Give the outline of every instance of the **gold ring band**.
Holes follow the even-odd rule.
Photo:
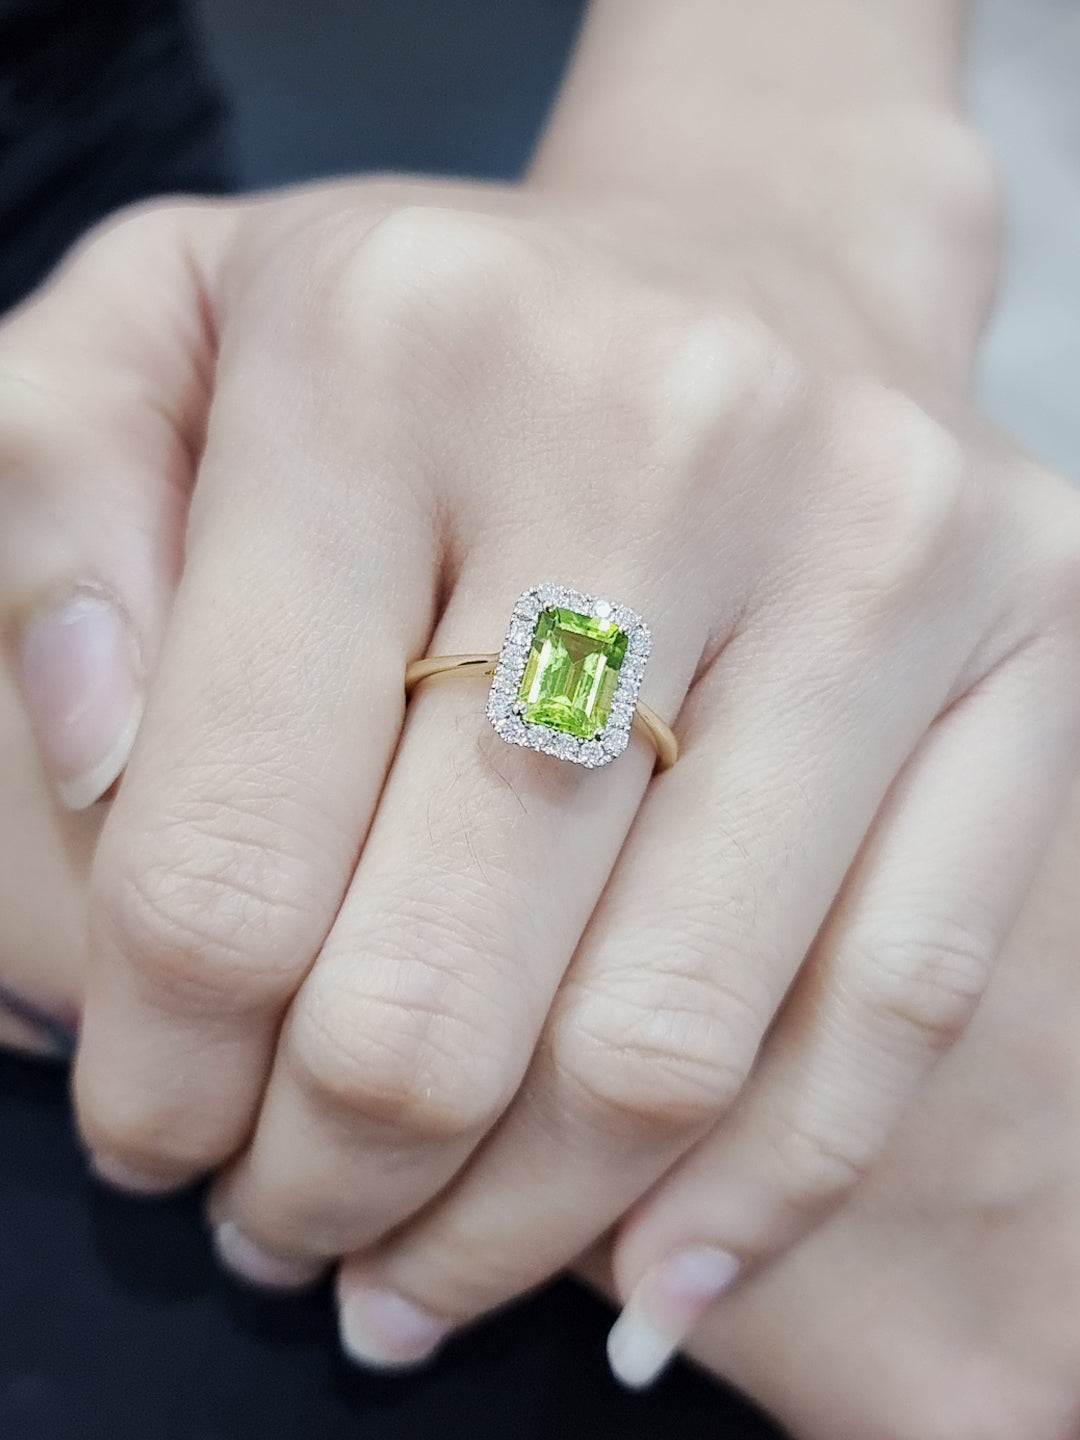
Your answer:
[[[500,658],[498,653],[424,657],[408,664],[405,675],[405,690],[407,696],[421,683],[432,678],[453,676],[490,678],[494,675]],[[634,712],[634,727],[654,748],[657,759],[657,769],[662,772],[672,767],[679,759],[679,743],[672,730],[648,705],[638,700]]]

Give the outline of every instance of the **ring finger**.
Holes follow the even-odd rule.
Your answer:
[[[418,689],[398,754],[349,894],[290,1015],[253,1140],[214,1197],[220,1250],[233,1267],[264,1283],[295,1283],[340,1254],[370,1243],[418,1209],[449,1180],[513,1097],[530,1059],[547,1011],[639,806],[655,756],[637,741],[612,769],[593,771],[504,743],[483,720],[484,690],[463,681]],[[505,619],[489,598],[500,591],[500,561],[477,550],[470,559],[433,643],[437,651],[472,650],[495,639]],[[701,650],[704,635],[692,621],[678,633],[660,633],[645,685],[651,703],[667,714],[677,709]],[[596,585],[619,602],[629,589],[617,576]],[[640,582],[632,596],[646,610],[661,608]]]
[[[922,693],[904,718],[883,704],[878,688],[896,681],[862,665],[857,644],[835,644],[827,673],[806,629],[769,635],[753,626],[733,642],[692,696],[681,717],[687,746],[677,768],[654,785],[564,988],[525,1088],[509,1115],[453,1189],[379,1254],[355,1257],[343,1267],[340,1284],[344,1341],[356,1356],[379,1362],[414,1360],[438,1329],[435,1322],[398,1334],[402,1314],[435,1316],[445,1330],[509,1299],[562,1267],[620,1216],[733,1102],[750,1070],[759,1045],[849,866],[904,753],[916,742],[917,713],[943,699],[930,693],[930,668],[904,678]],[[864,713],[887,716],[853,746],[853,726]]]

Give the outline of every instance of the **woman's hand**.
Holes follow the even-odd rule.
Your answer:
[[[779,1417],[797,1440],[1070,1440],[1080,1422],[1080,1333],[1076,1325],[1080,1288],[1074,1224],[1080,1190],[1073,1143],[1080,1117],[1080,1073],[1074,1036],[1080,1003],[1076,957],[1080,934],[1075,878],[1080,857],[1080,795],[1076,795],[994,974],[976,1019],[907,1116],[865,1182],[832,1219],[709,1315],[688,1347],[697,1362],[739,1385]],[[61,1019],[78,1013],[82,987],[83,884],[69,864],[13,698],[5,693],[0,708],[0,842],[5,856],[0,872],[0,984]],[[51,1054],[49,1034],[3,1026],[0,1041]],[[586,1266],[588,1277],[610,1295],[617,1295],[605,1255],[596,1253]],[[92,832],[106,808],[97,806],[83,822]]]
[[[966,1022],[1024,896],[1073,768],[1079,718],[1076,500],[1063,484],[1010,453],[968,410],[967,376],[992,272],[993,229],[982,170],[958,121],[932,104],[777,120],[785,163],[772,175],[732,164],[712,194],[681,206],[640,186],[585,187],[548,157],[527,189],[353,182],[244,206],[172,206],[125,219],[99,237],[0,336],[4,392],[0,559],[13,644],[46,761],[69,804],[92,800],[133,756],[98,854],[91,913],[94,952],[77,1086],[83,1128],[102,1172],[135,1187],[166,1188],[231,1161],[215,1200],[220,1248],[232,1265],[267,1283],[301,1283],[341,1253],[345,1343],[362,1359],[401,1364],[426,1354],[450,1329],[559,1269],[667,1173],[653,1207],[672,1221],[617,1257],[623,1293],[635,1295],[616,1358],[627,1379],[644,1381],[722,1287],[793,1239],[871,1164],[938,1053]],[[655,631],[644,699],[678,723],[684,759],[650,787],[644,746],[596,775],[502,745],[468,685],[423,688],[403,723],[405,663],[422,653],[495,649],[517,593],[546,576],[632,604]],[[712,1204],[695,1206],[701,1152],[709,1155]]]
[[[1080,1011],[1080,912],[1075,881],[1080,863],[1080,794],[1078,790],[972,1025],[937,1071],[866,1180],[833,1218],[708,1315],[689,1348],[697,1360],[747,1391],[800,1440],[1073,1440],[1080,1425],[1080,1248],[1077,1243],[1080,1173],[1075,1137],[1080,1126],[1080,1060],[1076,1040]],[[617,1293],[599,1255],[588,1269],[609,1293]],[[640,1239],[650,1224],[647,1208],[633,1225]]]

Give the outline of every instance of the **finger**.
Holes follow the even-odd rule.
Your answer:
[[[593,771],[504,743],[484,718],[485,691],[463,682],[420,689],[358,870],[337,922],[293,1009],[251,1147],[215,1197],[219,1247],[227,1260],[256,1280],[287,1279],[298,1261],[322,1262],[376,1239],[420,1207],[449,1180],[515,1094],[554,994],[633,820],[656,757],[640,739],[611,767]],[[470,562],[432,646],[438,653],[494,641],[510,607],[491,603],[504,590],[497,556],[477,552]],[[673,714],[700,652],[703,634],[692,620],[660,627],[646,681],[650,703]],[[659,598],[638,581],[642,611]],[[607,591],[618,601],[620,577],[615,574]],[[517,561],[503,556],[501,566],[517,571]]]
[[[185,570],[136,754],[103,835],[94,875],[91,917],[94,944],[76,1092],[84,1135],[102,1173],[134,1188],[168,1188],[229,1157],[250,1129],[282,1014],[329,929],[352,871],[398,736],[403,706],[401,679],[407,657],[422,649],[431,623],[435,538],[416,455],[382,406],[356,406],[356,394],[377,394],[377,345],[357,345],[316,390],[307,378],[325,341],[282,305],[275,311],[288,334],[272,345],[263,319],[272,299],[254,287],[232,298],[232,327],[219,361],[214,405],[189,528]],[[344,485],[344,474],[364,468],[363,484]]]
[[[913,735],[874,691],[885,679],[859,662],[857,645],[833,640],[825,658],[801,626],[776,634],[750,628],[731,644],[683,713],[684,755],[674,770],[656,780],[557,1003],[536,1063],[514,1108],[462,1178],[434,1206],[376,1256],[360,1256],[343,1267],[340,1286],[345,1343],[358,1357],[416,1359],[385,1327],[403,1312],[440,1317],[445,1327],[460,1324],[526,1290],[566,1264],[619,1217],[736,1099],[759,1045]],[[886,718],[866,744],[853,745],[852,716],[879,712]],[[917,713],[929,684],[926,669],[910,679]]]
[[[830,1219],[706,1314],[689,1341],[688,1351],[798,1429],[814,1413],[821,1436],[835,1436],[839,1412],[846,1417],[845,1435],[889,1434],[899,1413],[907,1414],[902,1434],[925,1437],[940,1429],[943,1403],[965,1410],[955,1430],[972,1435],[1069,1434],[1069,1422],[1043,1426],[1001,1404],[1000,1382],[1008,1373],[998,1320],[1005,1322],[1026,1357],[1033,1336],[1071,1335],[1075,1305],[1073,1234],[1078,1195],[1076,1133],[1080,1087],[1076,1038],[1080,1007],[1080,970],[1076,963],[1076,878],[1080,864],[1080,789],[1073,785],[1066,812],[970,1026],[935,1072],[867,1178]],[[983,1404],[986,1422],[971,1421]]]
[[[100,825],[99,811],[71,817],[58,812],[35,759],[34,745],[20,697],[9,677],[0,670],[0,974],[4,997],[0,1002],[9,1014],[8,1034],[27,1033],[27,1026],[38,1033],[38,1050],[70,1056],[80,1011],[86,964],[86,886],[90,860]]]
[[[130,752],[180,564],[184,520],[205,412],[212,339],[206,326],[202,284],[231,213],[221,208],[195,205],[139,211],[114,222],[84,245],[47,287],[0,326],[0,617],[46,767],[64,805],[77,810],[94,803],[117,778]]]
[[[997,669],[940,719],[891,793],[863,852],[731,1118],[665,1180],[621,1232],[615,1251],[616,1272],[628,1304],[611,1336],[610,1353],[616,1373],[631,1385],[650,1384],[707,1309],[746,1267],[762,1265],[824,1218],[872,1167],[942,1051],[951,1046],[967,1026],[1027,894],[1076,764],[1076,705],[1065,698],[1062,669],[1048,661],[1046,645]]]

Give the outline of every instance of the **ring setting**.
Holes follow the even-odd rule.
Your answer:
[[[592,769],[607,765],[627,749],[652,640],[650,630],[640,616],[626,606],[548,582],[526,591],[516,603],[495,669],[486,712],[493,728],[505,741]]]

